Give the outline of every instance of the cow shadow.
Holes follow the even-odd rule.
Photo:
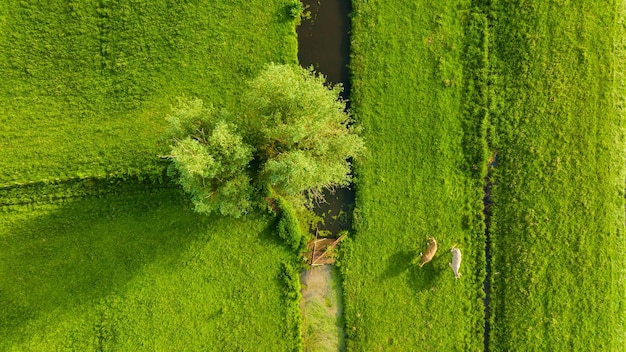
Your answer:
[[[394,278],[400,275],[409,271],[415,266],[414,262],[419,259],[419,253],[415,250],[403,250],[395,253],[387,260],[386,269],[381,276],[381,280],[386,280]]]
[[[421,268],[418,266],[411,270],[408,276],[409,285],[417,292],[429,290],[434,290],[438,285],[441,280],[443,280],[447,270],[449,270],[448,259],[441,256],[435,256],[432,261],[426,264]]]
[[[407,280],[407,284],[417,292],[431,290],[437,286],[437,282],[445,275],[446,270],[449,270],[446,258],[436,256],[431,262],[427,263],[422,267],[419,266],[420,260],[419,252],[415,250],[404,250],[394,253],[387,261],[386,268],[380,278],[383,280],[393,279],[401,275],[405,275]]]

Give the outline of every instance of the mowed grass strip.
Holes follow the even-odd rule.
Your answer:
[[[272,232],[272,218],[256,215],[235,221],[225,218],[200,216],[192,212],[187,197],[177,190],[155,190],[79,198],[66,202],[38,205],[3,207],[0,213],[0,350],[29,351],[71,350],[82,351],[114,350],[291,351],[299,345],[297,328],[288,322],[288,301],[281,275],[281,263],[293,260],[293,255]]]
[[[466,95],[480,100],[479,82],[470,82],[476,73],[465,70],[467,40],[473,40],[471,54],[476,56],[476,69],[485,64],[481,46],[473,47],[481,42],[481,33],[475,33],[478,38],[466,38],[466,31],[484,29],[484,21],[476,23],[469,1],[456,2],[406,1],[354,1],[351,66],[353,78],[352,108],[359,123],[363,125],[369,155],[357,165],[357,196],[355,216],[355,232],[351,241],[342,244],[343,257],[340,263],[343,278],[348,351],[454,351],[480,350],[483,345],[483,280],[485,276],[484,233],[481,186],[484,169],[480,164],[486,153],[481,129],[484,113],[477,102],[473,107],[464,103]],[[422,268],[412,263],[426,247],[429,235],[436,238],[439,248],[433,260]],[[449,266],[452,245],[462,250],[461,278],[457,280]]]
[[[34,181],[127,174],[159,174],[163,167],[157,156],[166,152],[166,146],[160,138],[164,128],[164,114],[168,112],[176,96],[197,96],[208,102],[228,108],[244,88],[241,84],[256,75],[266,62],[293,63],[297,62],[297,42],[293,20],[286,15],[289,0],[249,1],[176,2],[161,0],[98,0],[74,1],[42,0],[30,1],[4,0],[0,6],[0,145],[3,155],[0,159],[0,186]]]
[[[493,351],[567,350],[572,351],[622,351],[626,343],[624,325],[626,314],[624,203],[625,158],[623,106],[624,96],[624,20],[623,3],[615,1],[538,1],[492,2],[493,66],[494,97],[492,114],[495,133],[491,142],[498,154],[498,165],[494,172],[492,231],[493,249],[493,318],[491,344]]]

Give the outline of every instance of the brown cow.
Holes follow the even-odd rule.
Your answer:
[[[421,267],[432,260],[437,250],[437,243],[435,239],[431,237],[430,236],[428,246],[425,252],[424,253],[420,253],[421,257],[421,262],[419,266]]]

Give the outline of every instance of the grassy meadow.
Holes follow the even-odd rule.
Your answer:
[[[274,234],[275,219],[256,212],[242,219],[200,216],[192,212],[187,197],[160,177],[165,166],[157,157],[166,150],[162,134],[166,126],[165,117],[177,96],[194,96],[227,108],[234,104],[243,84],[269,62],[296,63],[297,41],[293,19],[288,16],[289,0],[256,1],[76,1],[5,1],[0,1],[0,139],[0,293],[0,350],[25,351],[75,350],[80,351],[124,350],[291,351],[300,346],[300,319],[297,312],[298,282],[284,272],[293,270],[294,254]]]
[[[162,190],[129,192],[98,197],[83,197],[62,202],[3,207],[0,212],[0,351],[32,351],[75,350],[80,351],[129,350],[290,351],[298,344],[298,327],[287,321],[289,305],[279,263],[293,261],[293,253],[272,233],[274,222],[271,218],[259,215],[236,221],[227,218],[202,216],[193,212],[186,196],[180,190]]]
[[[624,87],[624,5],[618,2],[552,1],[428,4],[420,2],[391,3],[354,1],[352,50],[353,87],[352,106],[358,120],[364,125],[370,156],[357,165],[358,185],[355,231],[342,260],[349,350],[361,351],[384,350],[478,350],[483,348],[482,280],[485,276],[485,241],[481,199],[486,160],[494,152],[499,157],[492,175],[492,285],[489,350],[585,350],[592,346],[597,350],[616,351],[625,344],[624,217]],[[439,239],[439,251],[433,262],[420,269],[408,263],[424,248],[427,235]],[[455,282],[447,265],[452,244],[463,251],[462,278]]]
[[[625,157],[623,104],[625,95],[624,75],[624,3],[619,1],[536,1],[493,2],[491,62],[493,69],[493,100],[491,112],[493,131],[490,142],[498,154],[498,166],[494,171],[492,231],[493,247],[493,312],[491,346],[494,351],[566,350],[571,351],[620,351],[626,345],[625,336],[626,306],[624,204]]]
[[[355,215],[355,231],[350,242],[342,244],[343,257],[340,263],[343,279],[348,351],[355,351],[454,351],[479,350],[483,348],[483,279],[485,275],[484,226],[482,219],[482,179],[485,169],[482,165],[486,152],[482,127],[484,120],[484,92],[476,77],[485,73],[484,18],[470,10],[471,2],[389,1],[354,1],[352,36],[352,108],[359,123],[363,125],[369,155],[357,165],[357,195]],[[439,249],[433,261],[421,268],[412,263],[425,248],[429,235],[437,238]],[[448,265],[453,244],[463,252],[462,277],[457,281]]]
[[[494,351],[619,351],[626,343],[626,242],[624,189],[626,177],[626,131],[624,112],[626,85],[626,5],[621,1],[547,0],[501,1],[352,0],[351,108],[367,142],[367,156],[355,164],[356,202],[352,233],[341,245],[338,263],[343,295],[347,351],[483,351],[485,323],[483,282],[486,272],[483,188],[489,156],[497,152],[497,166],[492,170],[490,348]],[[287,9],[292,0],[221,0],[210,2],[155,0],[0,0],[0,323],[0,351],[111,350],[293,351],[318,343],[311,327],[337,297],[312,307],[304,326],[298,310],[299,286],[295,254],[275,232],[276,219],[258,211],[240,219],[197,215],[183,192],[163,178],[165,117],[177,96],[194,96],[228,109],[235,103],[245,81],[255,76],[267,62],[296,63],[297,35]],[[421,269],[417,264],[430,236],[438,241],[438,255]],[[462,249],[461,279],[456,279],[448,265],[452,246]],[[319,324],[331,335],[336,326]]]
[[[255,76],[266,62],[297,62],[297,42],[293,21],[287,14],[288,0],[252,1],[183,2],[160,0],[96,0],[78,1],[36,0],[30,1],[2,0],[0,4],[0,146],[4,156],[0,159],[0,186],[57,179],[62,180],[90,176],[159,174],[163,167],[156,156],[163,153],[165,147],[160,138],[164,129],[164,113],[168,111],[176,96],[194,96],[227,108],[241,91],[241,83]]]

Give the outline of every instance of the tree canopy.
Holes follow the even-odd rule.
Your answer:
[[[218,212],[224,215],[240,216],[249,210],[256,191],[265,189],[293,201],[304,203],[322,195],[324,189],[345,186],[351,182],[350,160],[360,157],[365,149],[363,140],[358,135],[352,118],[346,111],[346,105],[339,95],[342,89],[340,85],[327,85],[324,77],[312,71],[296,66],[269,64],[257,78],[249,82],[235,112],[217,111],[212,105],[205,106],[199,98],[181,99],[178,105],[168,117],[172,161],[170,172],[185,191],[191,195],[197,211],[207,213]]]
[[[169,172],[192,198],[196,211],[204,213],[218,212],[224,215],[240,216],[251,208],[250,198],[252,193],[251,180],[246,170],[253,157],[253,148],[244,142],[242,138],[236,131],[236,127],[220,118],[220,114],[210,107],[206,109],[200,99],[180,100],[178,106],[168,118],[170,125],[169,131],[172,141],[170,156],[172,162]]]

